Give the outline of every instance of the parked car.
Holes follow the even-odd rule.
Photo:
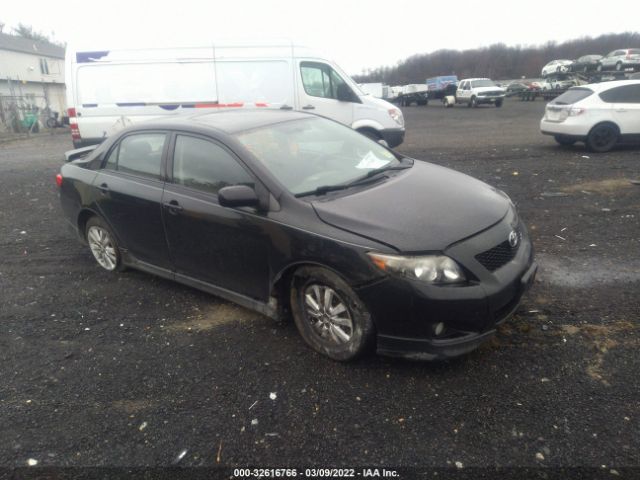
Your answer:
[[[553,74],[560,73],[565,73],[569,71],[570,67],[573,62],[572,60],[561,59],[559,60],[554,60],[545,65],[542,69],[541,73],[542,77],[546,77]]]
[[[402,111],[387,101],[365,94],[352,79],[333,62],[307,48],[286,43],[267,45],[217,44],[194,48],[174,48],[86,51],[67,48],[66,63],[67,93],[72,140],[75,148],[99,143],[117,131],[136,122],[198,110],[202,112],[222,109],[265,108],[310,111],[336,120],[393,147],[402,143],[405,131]]]
[[[332,120],[300,112],[263,110],[214,113],[142,123],[118,132],[85,157],[65,164],[56,178],[64,215],[88,247],[98,264],[108,272],[132,267],[195,287],[274,317],[290,311],[304,340],[314,349],[336,360],[349,360],[375,346],[379,353],[425,359],[451,358],[472,350],[494,333],[496,326],[510,316],[535,277],[536,267],[528,234],[507,194],[454,170],[403,156]]]
[[[571,64],[571,71],[576,72],[581,72],[585,73],[596,70],[602,57],[602,55],[591,54],[580,57]]]
[[[624,80],[592,84],[571,88],[548,104],[540,124],[540,129],[543,134],[552,135],[560,145],[571,145],[579,141],[584,142],[589,149],[596,152],[605,152],[611,150],[618,142],[638,139],[640,135],[640,80]]]
[[[541,91],[552,90],[559,90],[566,89],[571,87],[576,86],[576,81],[563,75],[545,79],[541,85]]]
[[[518,93],[520,92],[529,90],[531,87],[527,84],[523,82],[512,82],[506,86],[506,92],[509,93]]]
[[[630,68],[636,69],[636,68],[640,67],[640,49],[634,48],[622,49],[612,51],[601,59],[597,67],[598,72],[599,71],[613,70],[620,71]]]
[[[498,108],[502,106],[506,93],[505,89],[497,86],[491,79],[485,78],[472,78],[470,79],[464,79],[459,82],[456,92],[455,103],[463,103],[470,107],[476,107],[481,104],[493,104]]]

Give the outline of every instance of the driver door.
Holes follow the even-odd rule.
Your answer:
[[[311,61],[300,61],[298,70],[299,84],[303,87],[298,89],[299,93],[299,103],[301,110],[306,111],[328,117],[348,126],[352,126],[354,114],[354,103],[350,101],[344,101],[338,100],[338,88],[350,88],[339,74],[329,65],[321,62]],[[353,92],[353,99],[358,98]]]

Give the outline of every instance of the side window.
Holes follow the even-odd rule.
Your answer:
[[[145,133],[126,136],[120,143],[116,151],[114,150],[107,161],[108,165],[113,163],[111,157],[117,150],[117,155],[116,170],[121,172],[134,174],[156,179],[161,178],[161,167],[163,150],[166,139],[166,134],[162,133]]]
[[[104,168],[111,170],[116,170],[117,168],[117,161],[119,149],[119,145],[116,145],[112,150],[108,157],[106,162]]]
[[[313,62],[302,62],[300,66],[303,86],[306,93],[311,96],[336,99],[338,98],[338,87],[346,83],[329,65]]]
[[[253,180],[247,172],[225,149],[210,141],[183,135],[177,135],[173,160],[173,182],[178,184],[210,193],[216,193],[225,186],[241,184],[254,186]]]
[[[640,103],[640,83],[635,85],[628,85],[614,88],[600,94],[600,98],[604,101],[610,103]]]

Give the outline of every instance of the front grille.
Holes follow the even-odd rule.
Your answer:
[[[483,96],[494,97],[499,96],[503,94],[501,91],[489,91],[487,92],[483,92],[478,95]]]
[[[505,241],[492,248],[481,253],[475,256],[479,263],[483,265],[488,270],[492,272],[503,266],[514,258],[517,252],[521,242],[521,235],[518,231],[518,242],[515,247],[511,247],[508,240]]]

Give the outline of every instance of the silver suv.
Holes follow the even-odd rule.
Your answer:
[[[633,68],[635,69],[640,67],[640,49],[621,49],[613,51],[608,54],[600,60],[596,70],[600,71],[611,70],[622,71],[628,68]]]

